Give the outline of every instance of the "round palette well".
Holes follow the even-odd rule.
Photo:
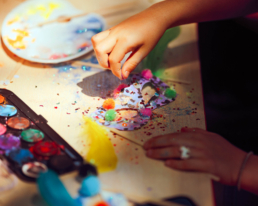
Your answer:
[[[10,117],[15,115],[16,113],[17,115],[17,109],[12,105],[0,105],[0,116],[5,117]]]
[[[5,101],[5,97],[1,95],[0,96],[0,104],[4,103]]]
[[[13,161],[20,165],[26,162],[27,162],[31,161],[34,157],[32,153],[28,150],[27,149],[17,148],[18,149],[13,149],[7,152],[6,153],[7,156]]]
[[[93,49],[91,41],[92,36],[101,31],[105,30],[106,26],[104,19],[100,15],[92,14],[71,19],[70,21],[61,23],[57,22],[46,24],[40,27],[36,26],[40,23],[55,20],[61,16],[75,16],[84,12],[76,8],[71,4],[64,0],[34,0],[32,1],[25,1],[18,6],[9,13],[4,20],[2,27],[2,32],[3,42],[10,51],[22,58],[33,62],[46,63],[59,63],[74,59],[87,53]]]
[[[54,155],[56,156],[52,156],[49,161],[49,167],[52,169],[60,171],[61,170],[65,170],[71,168],[73,166],[73,162],[70,157],[69,157],[66,155]]]
[[[58,145],[54,142],[50,141],[45,141],[43,142],[39,142],[34,145],[30,150],[37,156],[45,157],[49,157],[55,155],[59,153],[59,149]]]
[[[10,150],[16,148],[18,148],[20,145],[20,138],[11,134],[6,134],[8,135],[1,135],[0,138],[0,149],[5,150]]]
[[[7,129],[5,125],[4,127],[4,125],[0,123],[0,135],[4,134],[5,133]]]
[[[29,162],[27,163],[22,166],[22,170],[23,174],[29,177],[36,178],[38,177],[41,172],[46,172],[48,169],[46,165],[42,163],[38,162]]]
[[[40,131],[36,129],[29,129],[22,131],[21,136],[22,140],[26,141],[27,142],[38,142],[44,139],[44,135],[43,132]]]
[[[21,117],[13,117],[9,119],[6,122],[7,125],[11,128],[19,130],[23,130],[29,127],[30,126],[30,122],[27,118]]]

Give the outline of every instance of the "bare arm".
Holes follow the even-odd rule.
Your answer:
[[[151,7],[150,8],[161,14],[164,21],[168,23],[167,27],[173,27],[179,25],[190,23],[217,20],[238,17],[253,13],[258,11],[258,0],[207,0],[209,1],[203,0],[166,0],[168,1],[163,1],[156,4]],[[167,20],[171,20],[168,22]]]
[[[127,78],[130,72],[134,70],[137,65],[152,49],[156,44],[167,28],[189,23],[216,20],[241,16],[258,11],[258,0],[167,0],[155,4],[136,15],[131,17],[109,30],[100,33],[92,37],[93,46],[99,62],[101,66],[111,69],[114,74],[121,79],[121,62],[127,52],[131,52],[133,53],[123,66],[122,71],[123,77]]]

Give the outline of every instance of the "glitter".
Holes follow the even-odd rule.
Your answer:
[[[80,67],[82,68],[82,70],[86,71],[90,71],[91,67],[87,66],[82,65],[84,66]]]

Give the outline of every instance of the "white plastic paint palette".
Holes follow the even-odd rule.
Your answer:
[[[105,23],[103,18],[96,14],[91,14],[81,17],[73,18],[68,22],[63,23],[55,22],[40,27],[34,26],[44,22],[54,20],[61,16],[71,16],[83,13],[82,11],[77,9],[67,1],[61,0],[28,0],[11,11],[6,17],[3,23],[2,30],[2,34],[3,42],[10,51],[22,58],[30,61],[42,63],[58,63],[67,61],[78,57],[91,51],[92,49],[91,37],[97,33],[105,29]]]

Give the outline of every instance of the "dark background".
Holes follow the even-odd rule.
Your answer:
[[[199,51],[201,63],[201,71],[202,77],[205,109],[207,126],[207,130],[219,134],[236,146],[247,152],[252,151],[258,155],[258,134],[257,130],[258,116],[258,51],[258,34],[251,30],[240,24],[235,20],[228,20],[200,23],[198,28],[199,36]],[[238,192],[236,187],[224,186],[218,183],[214,183],[214,187],[217,206],[258,206],[258,196],[244,191]]]

